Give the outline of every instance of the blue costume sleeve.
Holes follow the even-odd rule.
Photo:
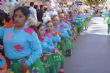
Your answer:
[[[72,35],[72,31],[70,30],[68,30],[69,35]]]
[[[61,41],[61,37],[58,35],[54,36],[52,36],[52,41],[56,43]]]
[[[72,31],[71,26],[67,31],[69,34],[70,36],[72,33],[71,29]]]
[[[50,45],[46,43],[48,42],[41,42],[43,50],[43,52],[54,52],[55,47],[54,46],[50,46]]]
[[[72,29],[71,25],[67,24],[69,25],[66,25],[67,27],[66,26],[67,30],[68,34],[69,33],[70,36],[72,33],[71,29]]]
[[[63,23],[64,25],[67,30],[68,34],[71,35],[72,33],[71,29],[71,25],[64,22]]]
[[[39,57],[40,59],[41,53],[42,55],[42,50],[40,42],[38,39],[38,37],[36,33],[34,31],[31,36],[30,34],[29,42],[31,47],[30,47],[32,50],[32,52],[28,59],[26,60],[26,64],[29,65],[33,64]]]
[[[4,28],[2,27],[0,27],[0,39],[4,38],[3,37]]]
[[[69,37],[69,34],[67,33],[61,33],[61,36],[64,37]]]
[[[61,28],[59,29],[61,33],[61,37],[69,37],[69,35],[67,31]]]

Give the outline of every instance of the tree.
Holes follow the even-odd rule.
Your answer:
[[[100,4],[102,4],[107,0],[82,0],[83,3],[87,5],[96,5],[96,6]]]

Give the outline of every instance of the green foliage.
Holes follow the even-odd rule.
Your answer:
[[[83,3],[87,5],[97,5],[102,4],[107,0],[82,0]]]

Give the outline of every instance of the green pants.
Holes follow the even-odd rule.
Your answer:
[[[46,57],[46,59],[44,59],[45,55],[41,58],[42,62],[44,63],[45,73],[57,73],[57,69],[54,61],[54,54],[49,55],[51,56]]]
[[[45,73],[58,73],[59,68],[63,68],[64,66],[64,57],[59,55],[55,53],[51,55],[46,59],[48,60],[42,60],[45,65]],[[49,66],[46,66],[47,65]]]
[[[108,35],[110,32],[110,24],[108,24]]]
[[[76,25],[77,26],[77,30],[80,35],[80,32],[82,32],[84,27],[84,23],[80,23],[82,24]]]
[[[76,39],[78,35],[77,28],[75,26],[72,30],[72,39],[76,40]]]
[[[29,67],[31,72],[32,73],[36,73],[35,71],[37,71],[37,73],[44,73],[45,73],[44,69],[43,64],[40,60],[41,59],[38,60],[33,64]],[[21,64],[20,65],[19,61],[15,60],[17,61],[13,61],[13,63],[11,67],[12,71],[15,73],[19,73],[18,70]]]
[[[64,56],[60,56],[60,55],[56,53],[52,55],[56,69],[57,73],[58,72],[60,68],[64,68]],[[53,73],[53,72],[52,71],[52,73]]]
[[[59,44],[58,42],[58,49],[62,51],[63,55],[65,55],[65,52],[66,50],[75,48],[75,47],[71,40],[69,39],[71,38],[62,38],[62,40]]]

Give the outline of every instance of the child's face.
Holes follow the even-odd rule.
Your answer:
[[[66,14],[65,16],[65,20],[68,20],[69,19],[69,15]]]
[[[63,14],[61,15],[60,16],[60,21],[64,20],[64,14]]]
[[[76,16],[76,12],[74,10],[72,13],[72,17],[75,17]]]
[[[53,24],[52,23],[48,23],[47,26],[47,31],[52,31],[53,29]]]
[[[58,19],[59,21],[58,16],[57,16],[53,18],[52,22],[55,27],[58,23]]]
[[[23,27],[24,26],[27,19],[23,14],[21,11],[22,10],[19,10],[15,12],[14,17],[14,23],[16,27]]]
[[[78,11],[75,11],[75,14],[78,14]]]
[[[42,26],[38,29],[38,35],[43,36],[44,36],[45,32],[45,28],[46,27]]]

